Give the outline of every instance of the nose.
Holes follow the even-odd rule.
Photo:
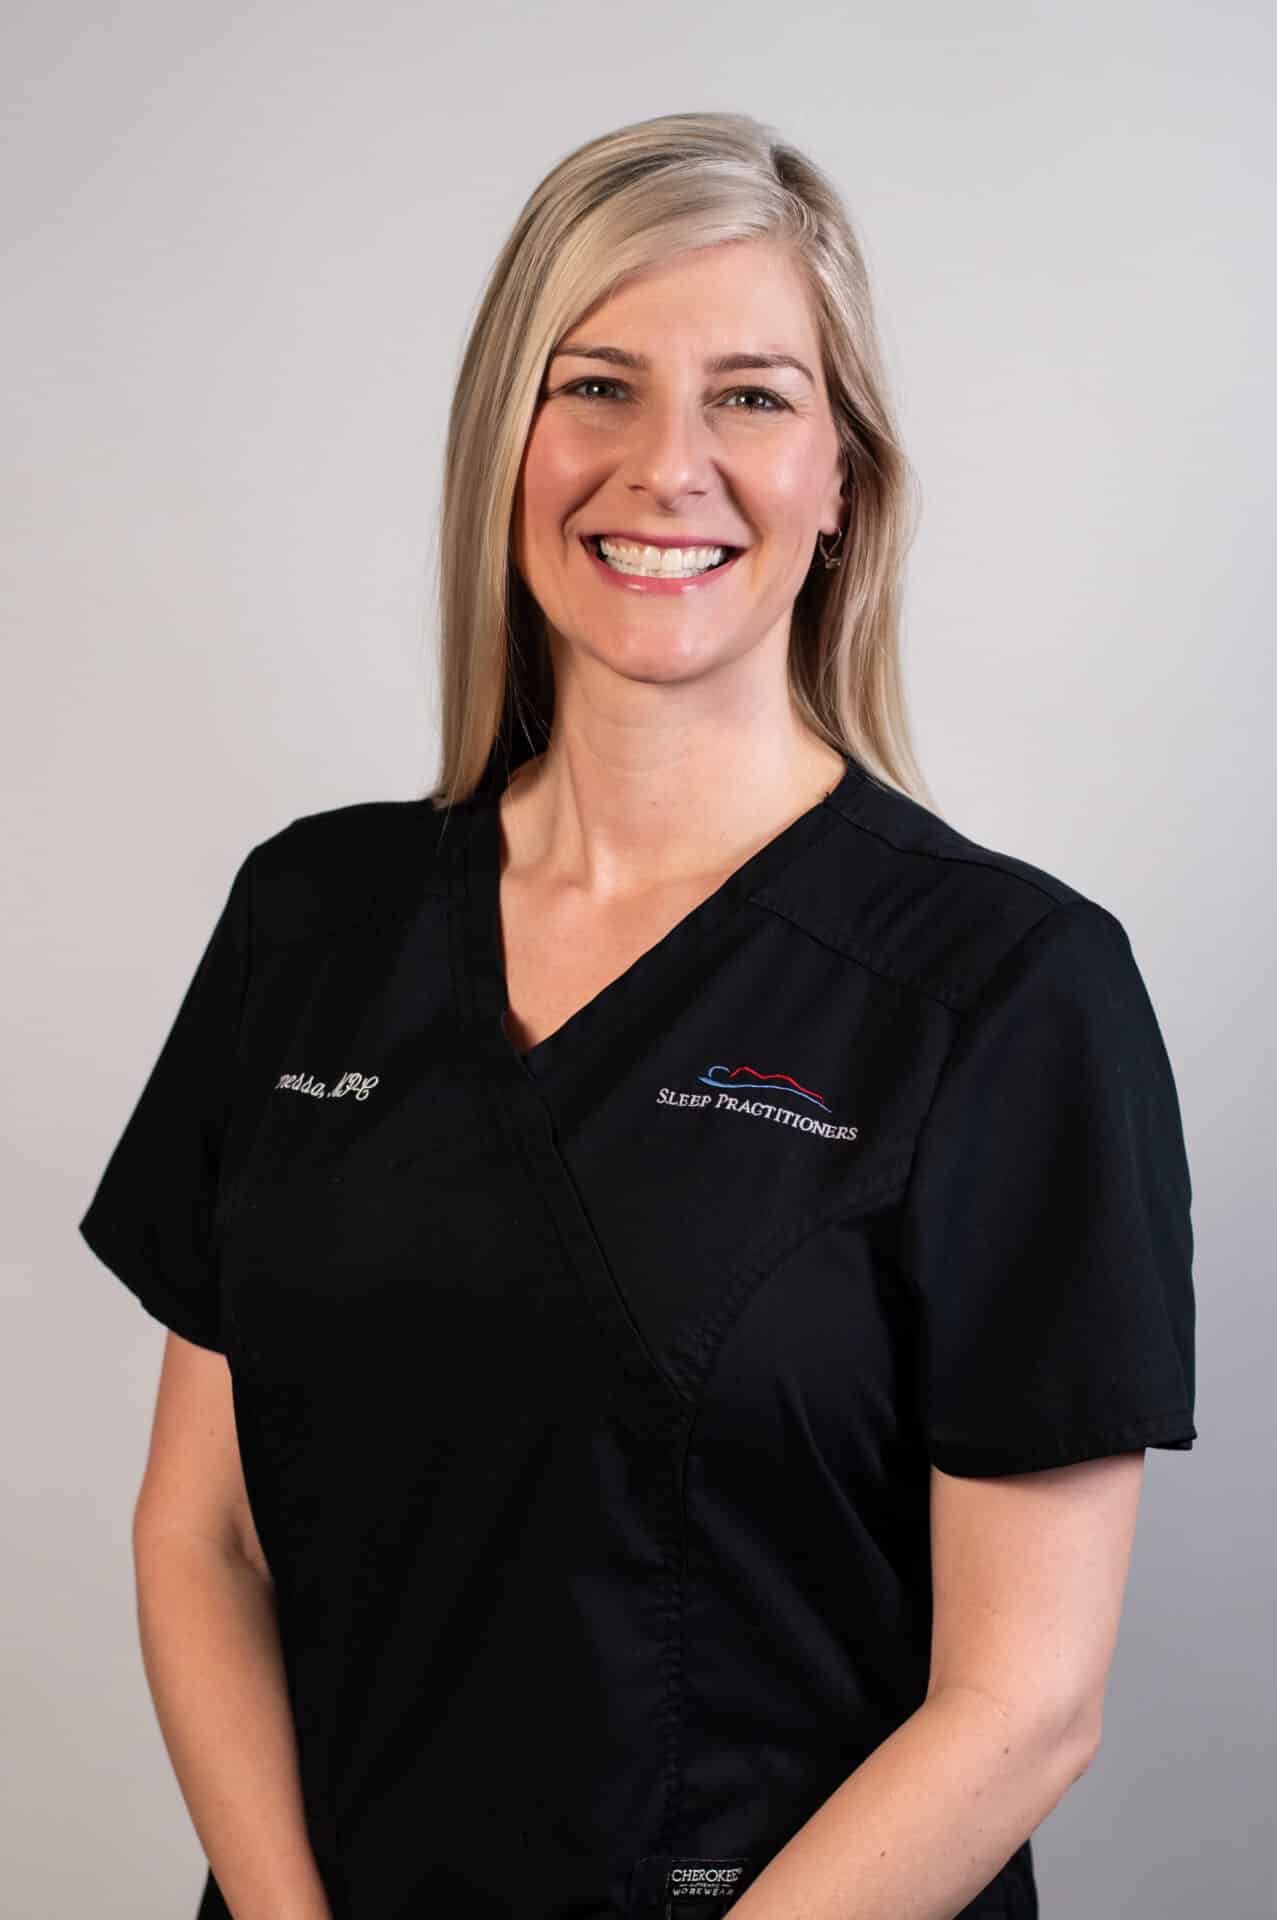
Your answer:
[[[666,399],[649,402],[624,431],[621,456],[623,479],[630,488],[660,501],[675,501],[684,494],[704,492],[711,478],[710,468],[719,446],[712,427],[697,400]]]

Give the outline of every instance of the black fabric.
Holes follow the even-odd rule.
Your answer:
[[[234,1061],[248,972],[248,860],[240,869],[162,1047],[79,1230],[92,1249],[164,1324],[194,1344],[224,1353],[214,1227],[224,1149],[230,1125]]]
[[[551,1035],[520,1056],[505,1032],[497,784],[446,813],[425,802],[370,802],[299,819],[247,855],[179,1013],[80,1226],[87,1242],[163,1323],[228,1357],[246,1486],[275,1587],[309,1830],[336,1920],[601,1920],[688,1905],[718,1912],[926,1695],[930,1646],[929,1475],[1026,1472],[1144,1446],[1184,1450],[1195,1441],[1191,1189],[1171,1064],[1121,922],[1057,877],[966,838],[850,761],[840,782]],[[1036,1920],[1028,1841],[965,1912]],[[200,1914],[221,1911],[211,1874]]]
[[[1147,1445],[1187,1448],[1193,1439],[1185,1411],[1194,1401],[1191,1193],[1172,1072],[1149,999],[1121,924],[1093,905],[1058,905],[1018,942],[963,1022],[921,1132],[905,1214],[905,1268],[923,1303],[919,1393],[931,1460],[949,1474],[988,1475],[1036,1469]]]

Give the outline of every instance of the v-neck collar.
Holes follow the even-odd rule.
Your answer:
[[[655,942],[547,1036],[521,1052],[503,1025],[509,1003],[500,915],[500,787],[487,783],[460,809],[465,827],[454,850],[453,887],[461,917],[471,1007],[498,1054],[503,1053],[534,1082],[542,1083],[579,1048],[587,1046],[600,1021],[618,1018],[645,993],[656,992],[686,966],[706,936],[730,917],[752,893],[831,829],[838,815],[837,804],[867,777],[855,759],[845,756],[846,766],[833,788],[760,847]]]

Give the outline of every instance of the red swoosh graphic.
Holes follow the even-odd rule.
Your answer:
[[[801,1086],[793,1077],[781,1072],[763,1074],[746,1065],[733,1070],[729,1078],[734,1079],[741,1074],[750,1074],[757,1080],[765,1080],[770,1082],[785,1081],[797,1090],[824,1103],[823,1097],[811,1089]]]

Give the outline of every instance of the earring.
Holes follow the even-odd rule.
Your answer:
[[[832,546],[837,546],[843,535],[844,527],[840,525],[837,533],[833,539],[831,549],[827,551],[823,543],[823,535],[817,534],[817,546],[826,569],[837,568],[840,564],[840,558],[832,553]]]

